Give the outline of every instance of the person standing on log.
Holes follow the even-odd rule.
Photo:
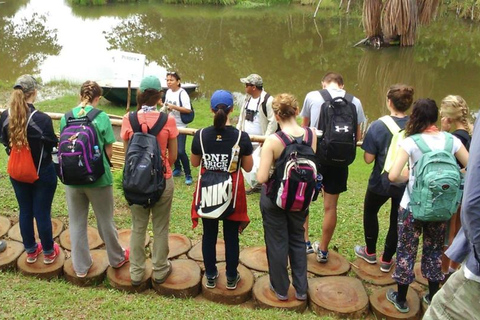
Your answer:
[[[274,203],[267,193],[266,183],[270,180],[270,170],[282,153],[286,146],[279,136],[274,134],[267,137],[263,145],[259,169],[257,173],[257,180],[265,185],[263,186],[260,201],[260,207],[262,215],[270,277],[270,288],[279,300],[283,301],[288,300],[288,290],[290,283],[287,268],[287,261],[290,260],[293,282],[296,292],[296,298],[303,301],[307,299],[307,261],[305,249],[304,225],[307,214],[307,210],[293,212],[282,209]],[[282,133],[295,139],[299,138],[305,141],[307,132],[305,128],[300,127],[295,120],[299,110],[297,100],[291,94],[280,94],[275,97],[272,106],[276,119],[280,126]],[[314,154],[316,148],[316,135],[312,134],[311,146]]]
[[[399,189],[397,193],[393,193],[387,177],[388,173],[383,171],[385,167],[386,158],[394,134],[405,128],[405,124],[409,118],[405,113],[411,106],[413,101],[414,89],[408,85],[398,84],[390,87],[387,93],[386,99],[387,107],[390,112],[390,116],[385,116],[373,122],[370,126],[366,134],[361,147],[364,151],[364,161],[369,164],[375,161],[373,169],[369,179],[364,201],[364,209],[363,220],[365,241],[366,245],[362,246],[359,245],[354,248],[355,255],[363,259],[370,264],[375,264],[377,260],[376,251],[379,230],[378,213],[381,207],[391,198],[390,221],[388,232],[385,240],[384,251],[380,260],[380,270],[383,272],[389,272],[393,265],[393,257],[396,251],[397,243],[397,226],[398,208],[405,187]]]
[[[415,279],[414,268],[420,236],[423,232],[423,245],[421,267],[422,275],[428,280],[429,292],[422,298],[428,305],[440,287],[440,283],[444,278],[441,268],[442,252],[445,236],[447,221],[424,221],[414,218],[411,207],[411,193],[416,192],[413,188],[415,181],[415,166],[424,154],[415,141],[418,136],[430,150],[444,150],[446,143],[453,139],[451,152],[463,166],[466,166],[469,156],[467,151],[459,139],[447,133],[442,132],[436,127],[439,111],[435,101],[428,99],[420,99],[414,103],[412,113],[405,129],[405,138],[400,144],[400,148],[388,177],[391,182],[409,182],[401,200],[398,215],[398,237],[396,267],[392,277],[397,283],[398,291],[389,288],[385,296],[400,312],[405,313],[410,312],[406,299],[409,286]],[[404,168],[407,163],[410,170]]]
[[[53,240],[52,233],[51,210],[52,203],[57,186],[57,179],[54,165],[52,161],[52,149],[57,146],[58,140],[54,132],[51,118],[42,112],[35,109],[34,105],[37,95],[37,81],[30,75],[22,75],[17,80],[10,98],[9,107],[1,116],[0,121],[2,127],[0,139],[5,146],[8,155],[25,146],[30,149],[34,164],[39,179],[32,183],[23,182],[10,178],[18,202],[20,214],[19,218],[20,230],[27,257],[27,263],[34,263],[43,250],[45,264],[52,264],[60,252],[60,248]],[[36,243],[34,232],[34,217],[36,222],[41,243]]]
[[[186,128],[187,124],[183,123],[181,117],[181,113],[190,113],[192,110],[190,99],[186,91],[181,88],[181,78],[177,72],[167,72],[166,78],[168,89],[166,93],[164,106],[168,109],[175,119],[178,128]],[[186,151],[186,144],[187,134],[179,134],[177,139],[178,143],[178,157],[174,165],[173,176],[177,177],[182,175],[182,166],[185,176],[185,185],[191,185],[193,181],[192,178],[189,160]]]
[[[161,155],[165,170],[164,174],[165,182],[165,188],[159,200],[149,208],[134,203],[130,206],[132,217],[132,233],[130,241],[130,272],[132,285],[140,285],[145,273],[145,238],[150,215],[152,216],[153,232],[154,236],[152,256],[153,272],[152,278],[155,283],[160,284],[165,282],[172,270],[171,264],[168,260],[169,249],[168,244],[168,236],[171,207],[173,198],[174,188],[171,165],[175,162],[177,154],[177,141],[178,131],[174,117],[169,115],[167,121],[156,137],[161,151]],[[138,119],[138,123],[143,132],[147,133],[147,128],[152,129],[159,119],[160,113],[155,109],[161,98],[161,87],[159,79],[153,76],[148,76],[143,79],[137,92],[137,111],[135,115]],[[127,145],[134,133],[129,118],[129,112],[123,118],[121,130],[121,137],[124,142],[124,150],[127,150]]]
[[[105,244],[110,265],[114,268],[119,268],[129,261],[129,249],[125,249],[120,245],[116,228],[113,219],[114,204],[113,193],[113,179],[109,163],[113,152],[113,144],[116,140],[109,117],[105,112],[100,112],[92,121],[95,128],[99,144],[97,150],[103,150],[103,158],[104,174],[93,183],[80,185],[65,185],[65,189],[69,219],[70,238],[72,246],[72,256],[73,268],[77,277],[82,278],[86,277],[93,262],[89,250],[87,230],[89,205],[91,204],[96,217],[99,234]],[[81,104],[70,111],[74,119],[84,117],[97,106],[102,95],[102,88],[95,81],[87,81],[82,84],[80,91]],[[65,116],[61,118],[60,127],[61,132],[68,123]]]
[[[235,290],[240,279],[240,275],[237,270],[239,259],[239,235],[249,223],[243,174],[241,168],[247,172],[251,171],[253,164],[252,154],[253,150],[251,141],[247,133],[238,130],[231,125],[229,117],[233,110],[233,97],[230,92],[223,90],[218,90],[212,95],[210,107],[214,115],[214,125],[197,131],[192,142],[191,153],[191,162],[194,167],[201,166],[196,190],[192,202],[191,215],[194,229],[196,227],[201,214],[199,210],[205,213],[203,207],[206,202],[217,202],[229,195],[231,199],[226,205],[228,212],[223,214],[218,218],[208,218],[205,214],[202,220],[203,227],[202,250],[205,267],[206,287],[210,289],[215,288],[219,273],[216,264],[216,246],[218,233],[219,219],[223,220],[223,233],[225,245],[227,289]],[[214,173],[209,176],[228,176],[230,183],[219,182],[230,191],[222,192],[223,188],[219,187],[216,181],[208,187],[203,187],[204,183],[208,184],[207,177],[208,173]],[[220,192],[216,194],[217,186]],[[200,191],[202,196],[197,197]],[[213,199],[209,195],[213,195]]]

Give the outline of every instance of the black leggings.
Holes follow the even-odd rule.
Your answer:
[[[376,248],[379,230],[378,213],[383,204],[385,204],[390,198],[389,196],[383,196],[367,190],[364,202],[364,214],[363,218],[365,241],[368,253],[376,253]],[[391,261],[392,258],[396,251],[397,241],[398,238],[397,233],[397,224],[398,210],[401,198],[391,198],[390,222],[388,232],[385,240],[385,244],[383,256],[383,261]]]

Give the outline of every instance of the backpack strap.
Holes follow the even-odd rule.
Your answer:
[[[140,124],[138,120],[137,111],[133,111],[129,113],[129,121],[131,125],[133,133],[134,132],[141,132],[141,128]]]
[[[153,127],[148,129],[148,132],[152,135],[157,136],[163,128],[165,125],[168,119],[168,115],[162,112],[160,112],[157,120]]]
[[[324,100],[325,102],[333,100],[332,99],[332,98],[330,94],[327,89],[321,89],[323,90],[319,90],[319,92]]]
[[[344,99],[348,102],[351,103],[353,103],[353,97],[354,99],[353,95],[349,94],[350,93],[345,93]]]
[[[282,130],[281,130],[277,132],[276,131],[275,136],[281,141],[284,146],[285,147],[293,142],[293,139],[287,134]]]
[[[266,118],[267,116],[267,102],[271,95],[268,93],[267,92],[262,103],[262,108],[263,114],[264,114]]]
[[[450,134],[446,132],[444,132],[445,138],[445,143],[444,150],[448,152],[452,153],[453,149],[453,136]]]
[[[304,144],[305,144],[311,147],[312,146],[313,138],[313,132],[311,128],[309,127],[305,127],[305,133],[303,139]]]
[[[86,115],[86,116],[90,122],[94,122],[93,121],[99,114],[103,112],[102,110],[96,108],[92,108]]]
[[[411,136],[411,137],[418,147],[423,154],[430,152],[431,150],[426,143],[422,137],[421,134],[415,134]]]
[[[391,116],[387,115],[383,116],[378,119],[381,120],[389,130],[392,135],[393,135],[399,132],[401,129]]]

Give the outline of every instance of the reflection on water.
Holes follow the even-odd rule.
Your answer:
[[[416,90],[415,98],[430,97],[438,101],[448,94],[459,94],[465,97],[472,108],[476,109],[480,101],[480,91],[474,89],[480,86],[480,57],[473,44],[480,43],[480,31],[478,26],[464,23],[454,19],[444,19],[422,29],[415,48],[389,48],[378,50],[351,47],[363,37],[360,20],[327,12],[313,20],[313,8],[295,6],[248,10],[234,8],[163,5],[158,0],[147,3],[108,6],[100,8],[71,7],[62,0],[32,0],[15,14],[14,21],[36,12],[49,15],[44,27],[58,30],[56,37],[59,47],[43,54],[51,55],[43,62],[39,59],[36,66],[31,66],[31,72],[39,72],[44,80],[63,79],[82,81],[88,78],[98,80],[109,77],[104,61],[110,48],[146,54],[148,64],[146,73],[164,77],[166,69],[177,70],[185,81],[198,83],[202,94],[208,95],[219,87],[242,93],[244,89],[238,78],[257,72],[263,76],[266,90],[271,93],[290,92],[296,95],[301,103],[307,91],[320,89],[320,79],[326,71],[334,70],[343,74],[347,90],[361,99],[369,119],[374,119],[386,112],[384,105],[386,89],[392,84],[401,82],[413,85]],[[18,59],[27,61],[39,53],[37,49],[20,48]],[[0,80],[7,80],[23,71],[8,63],[6,76],[0,73]]]

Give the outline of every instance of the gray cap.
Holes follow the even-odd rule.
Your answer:
[[[257,74],[251,74],[245,78],[241,78],[240,80],[242,83],[255,85],[256,86],[263,86],[263,80],[261,76]]]
[[[38,88],[38,84],[34,77],[30,75],[22,75],[17,79],[15,84],[13,88],[16,89],[21,89],[24,93],[31,92]]]

